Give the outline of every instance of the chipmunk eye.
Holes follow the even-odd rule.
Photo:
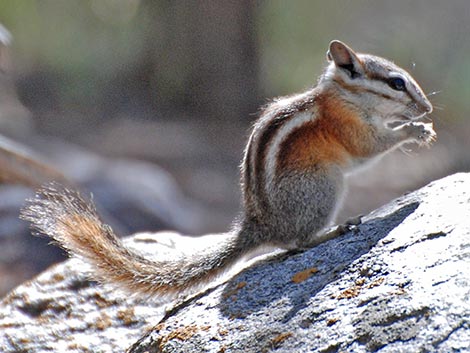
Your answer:
[[[402,78],[398,77],[393,77],[388,80],[388,83],[391,88],[398,91],[404,91],[406,90],[406,86],[405,82]]]

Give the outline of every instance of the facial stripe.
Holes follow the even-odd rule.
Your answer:
[[[350,85],[347,83],[337,78],[333,79],[333,81],[343,88],[349,92],[358,94],[363,93],[368,93],[376,95],[382,97],[382,98],[395,101],[397,98],[382,92],[380,92],[364,86],[354,85]]]

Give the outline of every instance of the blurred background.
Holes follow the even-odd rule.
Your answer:
[[[469,140],[470,48],[470,2],[463,0],[368,1],[250,0],[169,1],[155,0],[40,0],[1,0],[0,5],[0,38],[3,43],[0,52],[0,132],[3,145],[44,162],[67,177],[86,192],[92,192],[102,214],[122,235],[148,230],[171,229],[194,235],[226,230],[239,209],[239,166],[250,129],[260,107],[273,97],[298,92],[314,85],[325,64],[325,53],[330,39],[340,39],[357,50],[386,57],[408,70],[420,83],[435,106],[432,116],[439,139],[432,149],[413,150],[409,153],[394,152],[366,171],[350,179],[350,191],[338,220],[367,212],[402,194],[448,174],[470,170]],[[18,220],[19,209],[32,194],[36,183],[9,175],[0,186],[0,295],[63,257],[61,251],[47,244],[47,240],[31,236],[26,223]],[[12,158],[0,158],[0,171],[18,168]]]

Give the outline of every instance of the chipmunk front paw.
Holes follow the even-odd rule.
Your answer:
[[[429,146],[437,139],[437,135],[433,128],[433,123],[411,122],[403,126],[409,137],[413,138],[421,146]]]

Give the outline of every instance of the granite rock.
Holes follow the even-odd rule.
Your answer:
[[[455,174],[397,199],[363,218],[362,223],[342,236],[304,252],[277,254],[246,268],[237,275],[192,298],[173,303],[169,311],[154,300],[130,297],[107,286],[97,285],[86,280],[86,267],[76,259],[48,270],[34,280],[19,287],[0,303],[0,345],[7,352],[34,351],[114,352],[127,350],[131,352],[319,352],[470,352],[470,174]],[[155,239],[138,236],[128,240],[129,244],[151,255],[163,248],[156,235]]]

